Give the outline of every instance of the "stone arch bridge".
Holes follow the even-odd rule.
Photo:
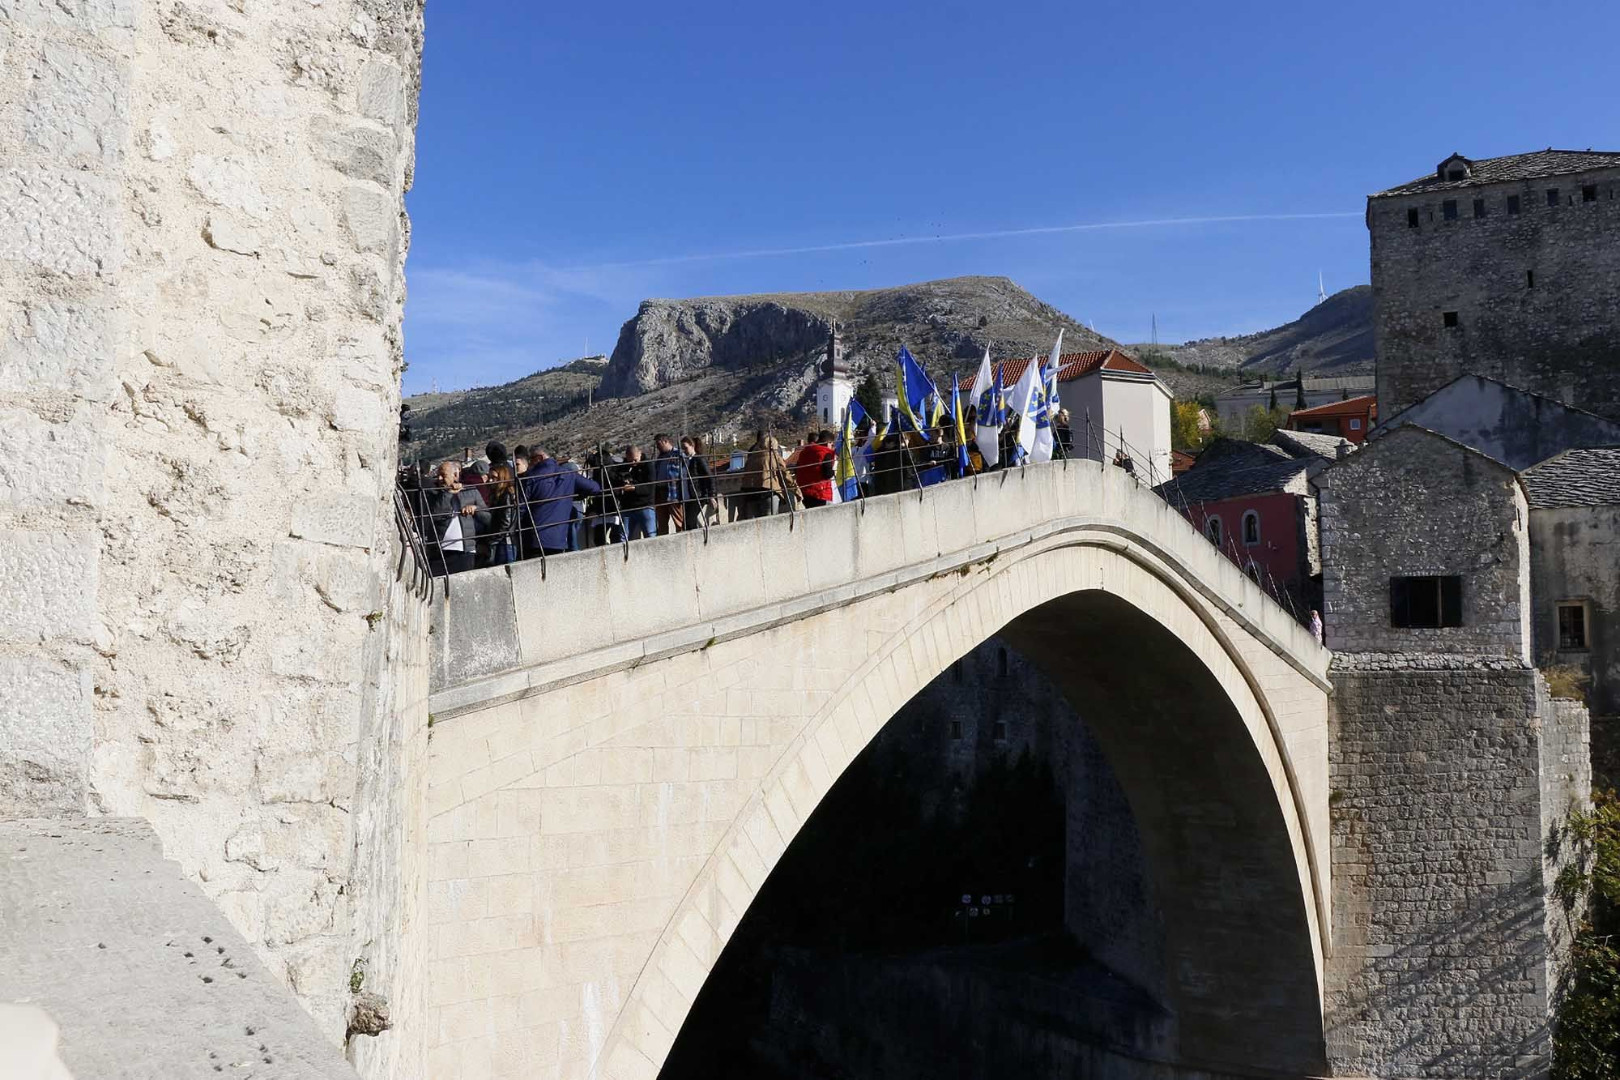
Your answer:
[[[435,1076],[655,1077],[710,969],[775,864],[849,762],[900,707],[963,654],[999,632],[1042,666],[1091,726],[1108,754],[1137,820],[1167,925],[1164,962],[1177,1048],[1164,1065],[1190,1074],[1307,1075],[1325,1073],[1323,964],[1330,951],[1327,651],[1170,508],[1119,470],[1074,460],[864,502],[462,575],[434,607],[427,823],[428,1075]]]

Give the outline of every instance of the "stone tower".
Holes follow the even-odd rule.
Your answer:
[[[829,333],[825,357],[819,366],[816,390],[816,421],[825,427],[835,428],[842,422],[843,414],[854,394],[851,371],[843,355],[840,334],[835,320]]]
[[[400,579],[392,498],[403,349],[400,329],[423,21],[422,0],[329,0],[309,3],[143,0],[0,0],[0,548],[0,816],[100,814],[149,819],[170,856],[206,891],[338,1045],[355,969],[369,987],[396,998],[420,991],[421,974],[396,947],[413,903],[404,837],[416,819],[402,779],[426,741],[423,606]],[[358,1050],[364,1071],[409,1075],[396,1031]]]
[[[1366,218],[1370,234],[1379,409],[1388,418],[1464,373],[1483,375],[1613,418],[1620,418],[1620,197],[1620,153],[1550,150],[1475,161],[1453,153],[1429,175],[1369,197]]]

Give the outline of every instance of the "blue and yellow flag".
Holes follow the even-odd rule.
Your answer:
[[[966,476],[970,471],[970,467],[964,409],[962,403],[958,376],[952,374],[951,414],[956,444],[956,457],[960,475]]]
[[[937,396],[937,390],[903,344],[897,356],[897,408],[902,417],[926,440],[927,436],[927,403],[930,396]]]
[[[853,414],[859,411],[864,418],[864,409],[852,400],[845,410],[835,450],[836,455],[834,483],[840,501],[851,501],[859,496],[854,444],[856,427]]]

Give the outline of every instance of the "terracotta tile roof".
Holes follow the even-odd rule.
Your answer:
[[[1569,449],[1520,473],[1529,506],[1533,509],[1620,504],[1620,447]]]
[[[1152,371],[1131,357],[1115,349],[1060,354],[1059,383],[1066,382],[1091,374],[1100,369],[1126,373],[1152,375]],[[1045,355],[1031,358],[1004,359],[992,362],[1003,370],[1003,383],[1010,388],[1022,375],[1032,361],[1041,362],[1045,360]],[[976,373],[962,379],[960,384],[964,393],[972,389],[976,379]]]
[[[1373,197],[1416,194],[1433,191],[1451,190],[1486,184],[1547,178],[1598,169],[1620,167],[1620,152],[1587,151],[1548,149],[1535,152],[1468,161],[1469,177],[1459,180],[1447,180],[1435,172],[1379,193]]]
[[[1301,418],[1315,419],[1345,416],[1358,416],[1369,413],[1376,414],[1376,399],[1374,395],[1364,395],[1305,409],[1290,412],[1290,421]]]

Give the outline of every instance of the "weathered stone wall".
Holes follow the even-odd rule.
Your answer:
[[[1613,240],[1620,227],[1620,169],[1606,169],[1524,182],[1489,184],[1411,195],[1374,196],[1368,204],[1380,410],[1388,417],[1465,372],[1486,375],[1620,420],[1620,246]],[[1456,219],[1446,221],[1444,201],[1456,200]],[[1507,213],[1508,196],[1519,196],[1521,213]],[[1457,312],[1458,326],[1444,327],[1443,312]],[[1583,202],[1582,186],[1595,185],[1596,200]],[[1484,199],[1485,217],[1474,217],[1474,199]],[[1408,226],[1408,210],[1418,210],[1418,228]],[[1548,206],[1547,193],[1555,188],[1558,203]]]
[[[1462,376],[1397,415],[1385,414],[1384,425],[1369,437],[1376,439],[1383,433],[1408,423],[1435,431],[1483,453],[1519,472],[1571,448],[1620,445],[1620,423],[1481,376]]]
[[[1549,1015],[1563,938],[1546,895],[1556,867],[1542,857],[1548,830],[1574,799],[1584,798],[1584,713],[1550,705],[1533,669],[1490,669],[1460,657],[1448,670],[1372,670],[1343,655],[1336,658],[1331,716],[1334,954],[1330,960],[1327,998],[1329,1053],[1337,1075],[1424,1077],[1528,1077],[1545,1075],[1551,1052]]]
[[[1327,645],[1336,651],[1403,653],[1454,653],[1528,660],[1529,581],[1528,512],[1523,493],[1512,471],[1443,437],[1407,426],[1376,441],[1317,475]],[[1462,576],[1462,626],[1442,629],[1396,628],[1391,625],[1390,577],[1398,575],[1458,575]]]
[[[407,641],[419,620],[390,599],[396,553],[391,505],[407,224],[401,198],[410,180],[422,23],[421,0],[346,0],[278,5],[232,0],[0,0],[0,508],[0,688],[0,812],[68,810],[147,817],[184,871],[200,883],[336,1042],[343,1038],[350,969],[403,914],[389,891],[405,802],[398,777],[424,687],[390,683],[383,670],[421,661]]]
[[[1620,505],[1536,509],[1530,512],[1533,615],[1532,630],[1533,654],[1538,664],[1554,663],[1579,667],[1589,679],[1588,700],[1594,717],[1620,717],[1620,568]],[[1559,650],[1557,605],[1562,601],[1586,601],[1588,648],[1584,650]]]

